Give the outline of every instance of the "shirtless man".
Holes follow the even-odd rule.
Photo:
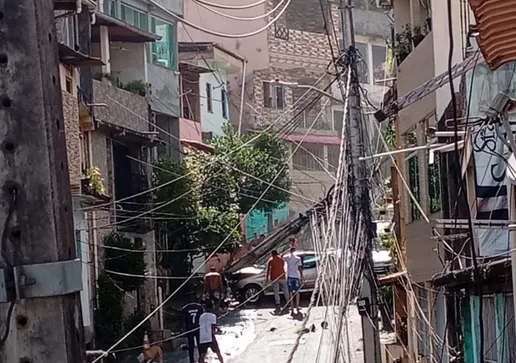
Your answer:
[[[223,285],[222,276],[217,272],[215,266],[210,266],[210,272],[205,275],[204,284],[203,294],[208,297],[209,300],[213,301],[215,308],[215,314],[218,316],[220,312],[220,302],[223,292]]]

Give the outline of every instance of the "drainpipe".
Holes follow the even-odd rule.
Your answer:
[[[238,134],[240,137],[242,130],[242,125],[243,111],[245,92],[245,82],[247,67],[247,60],[243,59],[242,61],[243,65],[242,75],[241,92],[240,108],[239,117],[238,130]]]

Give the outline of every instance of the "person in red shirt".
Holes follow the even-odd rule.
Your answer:
[[[274,293],[276,308],[275,313],[279,313],[282,311],[281,306],[280,291],[280,287],[283,293],[285,298],[286,304],[288,304],[289,298],[289,294],[287,281],[285,271],[285,262],[283,258],[279,255],[277,250],[273,250],[271,253],[271,257],[268,262],[267,268],[267,272],[266,285],[268,285],[269,281],[272,281],[272,285]]]

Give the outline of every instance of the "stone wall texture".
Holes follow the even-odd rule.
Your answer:
[[[147,132],[150,130],[149,109],[146,98],[124,90],[113,85],[108,81],[102,81],[94,80],[93,86],[95,103],[106,103],[109,107],[95,107],[95,116],[98,120],[108,122],[112,124],[130,129],[139,132]]]
[[[80,186],[82,170],[81,169],[81,162],[80,151],[81,143],[79,125],[79,121],[78,100],[74,95],[65,91],[62,91],[63,114],[64,118],[64,124],[69,172],[70,176],[70,182],[71,186]]]

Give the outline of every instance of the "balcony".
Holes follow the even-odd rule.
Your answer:
[[[397,73],[397,92],[399,96],[403,96],[413,89],[419,86],[428,80],[435,77],[433,34],[431,31],[403,60],[399,66]],[[436,94],[432,93],[421,100],[400,111],[399,114],[399,123],[401,135],[409,130],[418,122],[424,119],[429,115],[433,113],[436,108]]]
[[[104,78],[102,81],[98,80],[94,80],[93,86],[94,102],[99,105],[95,108],[95,119],[97,126],[134,134],[143,138],[149,138],[151,129],[149,114],[149,107],[146,99],[143,95],[145,94],[143,82],[140,86],[132,88],[131,91],[125,90],[113,84],[114,82]],[[104,103],[106,107],[101,107]]]

